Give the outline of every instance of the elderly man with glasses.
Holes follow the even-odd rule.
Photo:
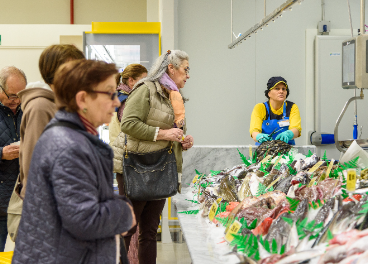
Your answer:
[[[26,77],[23,71],[13,66],[11,67],[6,67],[0,70],[0,252],[4,251],[7,234],[7,209],[9,202],[19,171],[19,151],[20,127],[22,116],[22,111],[20,106],[21,102],[17,94],[21,91],[25,89],[27,82]]]

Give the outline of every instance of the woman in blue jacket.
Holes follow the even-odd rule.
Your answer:
[[[113,187],[112,161],[113,155],[111,148],[99,139],[96,128],[104,123],[109,123],[115,110],[120,104],[115,92],[116,88],[115,76],[117,72],[115,65],[99,61],[83,60],[69,62],[61,66],[56,73],[54,83],[56,103],[59,110],[47,126],[36,145],[33,154],[27,183],[22,215],[12,263],[72,263],[118,263],[120,250],[120,235],[125,233],[135,225],[135,218],[129,200],[124,197],[114,194]]]

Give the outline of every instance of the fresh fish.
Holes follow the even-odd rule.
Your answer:
[[[321,257],[322,261],[322,262],[319,263],[337,263],[346,258],[347,256],[347,248],[344,246],[337,246],[339,247],[335,247],[329,250]]]
[[[301,183],[304,185],[305,185],[309,184],[310,180],[309,176],[306,172],[302,171],[301,171],[297,173],[297,175],[292,178],[291,183],[293,185]]]
[[[255,196],[257,195],[259,187],[259,183],[262,183],[262,179],[259,178],[255,173],[251,173],[251,176],[249,182],[249,187],[252,195]]]
[[[272,169],[270,173],[266,176],[265,176],[263,180],[263,184],[267,187],[273,182],[274,178],[278,175],[279,171],[275,169]]]
[[[276,190],[278,190],[284,192],[286,194],[288,191],[291,185],[291,181],[293,177],[294,176],[291,176],[287,177],[283,179],[279,180],[279,181],[276,186],[275,189]]]
[[[273,239],[275,239],[277,243],[277,245],[281,247],[281,245],[285,244],[290,233],[291,227],[288,223],[284,221],[283,217],[287,218],[291,218],[291,215],[285,213],[281,216],[280,216],[275,220],[272,223],[268,233],[265,238],[269,243],[272,243]]]
[[[333,217],[328,223],[322,230],[312,246],[312,248],[320,244],[320,243],[324,243],[327,237],[328,232],[327,232],[330,228],[334,226],[338,217],[340,213],[341,212],[336,212]]]
[[[234,178],[230,175],[226,175],[221,181],[218,190],[219,197],[220,197],[225,200],[230,202],[235,201],[237,201],[237,195]]]
[[[295,222],[294,222],[290,230],[290,233],[287,239],[287,241],[285,251],[289,251],[292,248],[296,248],[299,242],[299,238]]]
[[[294,199],[295,197],[295,191],[294,187],[296,186],[291,185],[287,194],[287,196]]]
[[[300,159],[298,160],[297,161],[294,166],[294,170],[295,168],[297,172],[300,172],[302,167],[304,164],[305,163],[304,160]]]
[[[320,249],[318,250],[311,250],[299,252],[297,252],[280,260],[274,264],[292,264],[301,262],[307,260],[315,258],[320,256],[323,255],[324,251],[325,250]]]
[[[232,254],[236,255],[239,259],[240,260],[239,264],[257,264],[257,262],[256,262],[250,258],[241,253],[238,253],[237,250],[237,245],[235,245],[232,251],[224,255],[232,255]]]
[[[245,177],[242,183],[237,195],[239,200],[239,201],[243,201],[245,197],[251,196],[250,188],[249,187],[250,175],[246,176],[248,177]]]
[[[329,215],[331,215],[332,210],[334,207],[335,202],[335,198],[331,198],[324,204],[318,213],[315,218],[315,226],[322,222],[325,223],[328,219]]]
[[[299,202],[299,203],[293,214],[293,219],[295,222],[299,220],[302,221],[307,215],[308,214],[309,202],[307,198],[306,198]]]
[[[301,170],[305,170],[310,168],[314,166],[318,161],[319,159],[316,154],[313,154],[312,156],[305,159],[304,162],[303,167],[302,165]]]

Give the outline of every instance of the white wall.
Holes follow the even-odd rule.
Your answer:
[[[60,35],[66,35],[70,36],[74,35],[78,36],[82,35],[84,31],[91,31],[91,25],[24,25],[20,24],[16,25],[0,24],[1,45],[0,46],[0,68],[11,65],[13,65],[23,70],[27,76],[28,82],[38,81],[42,80],[38,66],[39,57],[45,47],[54,44],[60,44]]]
[[[237,145],[254,143],[249,135],[250,115],[255,104],[266,100],[264,92],[268,78],[272,76],[280,75],[287,79],[290,89],[290,95],[288,99],[296,103],[300,108],[303,129],[301,138],[296,140],[297,145],[307,145],[307,136],[306,123],[309,116],[309,104],[306,99],[306,83],[314,83],[310,76],[306,80],[306,71],[313,61],[306,57],[306,41],[306,29],[316,29],[318,23],[321,19],[321,0],[306,0],[300,5],[295,5],[292,11],[284,13],[283,17],[246,41],[233,50],[226,48],[230,42],[230,1],[214,0],[187,0],[177,2],[178,48],[187,51],[190,57],[191,78],[184,89],[184,95],[191,99],[186,105],[188,132],[194,136],[195,143],[201,145]],[[259,21],[263,18],[264,10],[263,1],[251,0],[233,0],[234,6],[234,33],[242,33]],[[346,29],[350,28],[346,0],[326,0],[326,20],[331,20],[331,28]],[[359,20],[360,1],[350,1],[354,28],[359,28]],[[267,13],[272,11],[284,2],[284,0],[267,0]]]

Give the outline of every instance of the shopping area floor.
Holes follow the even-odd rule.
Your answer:
[[[167,243],[163,244],[162,242],[158,241],[157,244],[157,264],[191,264],[191,260],[189,252],[186,244],[184,241],[181,243],[177,242]],[[8,236],[5,251],[13,251],[14,249],[14,244],[10,239]]]
[[[191,260],[187,246],[185,242],[181,243],[166,243],[164,244],[158,241],[157,244],[157,264],[191,264]]]

